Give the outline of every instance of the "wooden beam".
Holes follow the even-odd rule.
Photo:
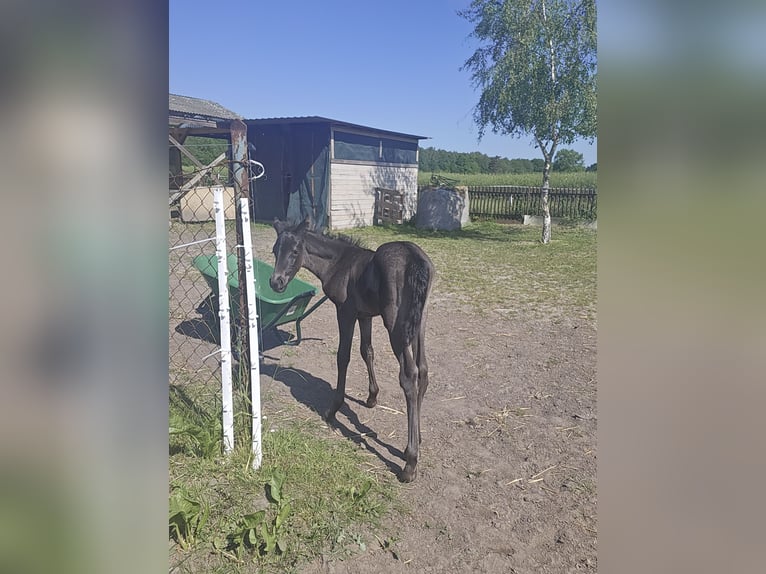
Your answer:
[[[176,147],[200,169],[204,169],[204,166],[180,143],[169,133],[169,139],[172,144]]]
[[[206,175],[209,171],[223,160],[226,156],[226,152],[224,152],[221,154],[207,166],[203,166],[199,164],[201,169],[192,179],[181,187],[181,191],[187,191],[195,186],[199,180]]]
[[[171,190],[169,202],[171,204],[178,200],[189,191],[213,168],[226,158],[226,151],[218,156],[215,160],[206,166],[199,164],[201,169],[196,175],[178,190]]]

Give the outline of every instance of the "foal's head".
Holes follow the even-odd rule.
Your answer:
[[[302,265],[305,252],[304,243],[305,234],[309,226],[309,219],[305,220],[296,227],[290,227],[286,223],[275,219],[273,226],[277,232],[277,239],[272,250],[275,257],[274,271],[269,280],[270,285],[273,290],[279,293],[284,291]]]

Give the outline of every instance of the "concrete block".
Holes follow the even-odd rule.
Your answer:
[[[215,216],[213,206],[213,197],[212,188],[208,187],[198,187],[192,189],[181,198],[179,202],[180,214],[181,220],[185,222],[201,222],[214,220]],[[224,213],[227,220],[235,219],[236,213],[234,198],[234,187],[225,187],[223,196],[225,208]]]
[[[463,187],[458,187],[454,189],[440,188],[428,188],[421,191],[419,195],[416,219],[416,227],[435,230],[452,230],[459,229],[470,221],[469,216],[469,200],[467,188]]]

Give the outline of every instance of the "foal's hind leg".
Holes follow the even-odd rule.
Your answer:
[[[370,408],[374,407],[377,403],[377,397],[379,390],[376,380],[374,370],[374,353],[371,341],[372,318],[368,317],[360,317],[358,321],[360,329],[360,347],[361,355],[367,367],[369,382],[369,394],[365,405]]]
[[[417,368],[418,392],[417,399],[418,417],[420,416],[422,405],[422,401],[428,387],[429,382],[428,373],[428,366],[425,354],[425,320],[421,324],[418,334],[413,342],[414,355]],[[418,441],[422,443],[422,436],[420,432],[420,428],[418,423],[419,434],[418,432]]]
[[[408,442],[404,453],[405,465],[400,476],[401,482],[410,482],[416,478],[420,436],[419,423],[419,395],[417,387],[418,383],[418,370],[410,345],[397,344],[392,335],[392,346],[400,365],[399,381],[405,395],[407,408],[408,422]]]

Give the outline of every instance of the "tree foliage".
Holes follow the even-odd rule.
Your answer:
[[[543,210],[547,204],[547,191],[552,161],[558,146],[570,144],[579,138],[593,141],[597,129],[596,106],[596,13],[595,0],[473,0],[468,8],[458,13],[475,26],[472,35],[480,45],[462,67],[471,72],[474,86],[482,92],[473,113],[481,138],[488,128],[494,133],[516,137],[531,136],[543,155]],[[550,230],[543,227],[543,242],[550,239]]]
[[[468,174],[513,174],[542,173],[544,166],[544,160],[540,158],[518,158],[510,159],[499,156],[489,156],[480,152],[461,152],[449,151],[431,147],[419,148],[419,171],[425,172],[463,173]],[[553,171],[569,172],[578,171],[595,171],[595,163],[585,170],[583,154],[569,149],[563,149],[558,151],[552,166]]]
[[[552,167],[553,171],[564,172],[569,172],[581,171],[585,170],[583,154],[571,149],[561,149],[556,154]]]
[[[184,145],[201,164],[206,165],[212,162],[217,157],[228,150],[229,144],[227,140],[207,137],[195,136],[189,136],[184,140]],[[194,168],[194,164],[186,156],[182,156],[182,165]]]
[[[519,158],[510,159],[499,156],[491,156],[478,152],[460,152],[448,151],[431,147],[419,148],[419,170],[426,172],[466,173],[471,174],[476,173],[517,174],[537,172],[542,172],[544,160]]]
[[[465,63],[463,68],[471,71],[475,87],[481,89],[481,97],[475,109],[474,118],[482,136],[488,127],[494,132],[518,137],[532,135],[538,143],[570,144],[579,137],[591,140],[596,136],[596,12],[594,0],[473,0],[470,6],[459,14],[475,25],[473,35],[482,44]]]

